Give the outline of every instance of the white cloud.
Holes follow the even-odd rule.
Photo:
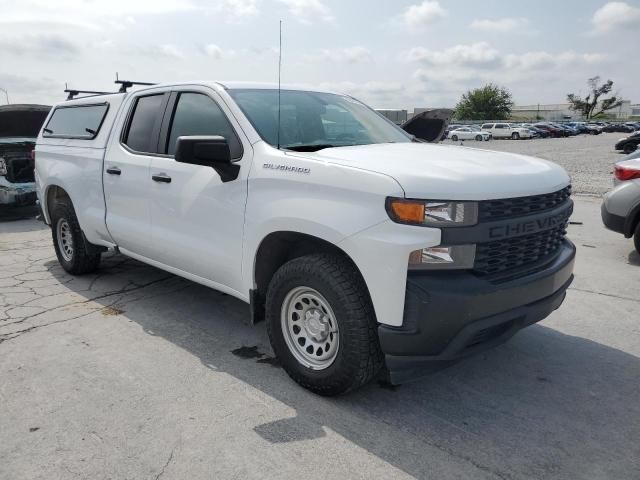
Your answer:
[[[215,59],[221,59],[223,56],[223,52],[221,48],[217,45],[213,44],[208,44],[203,47],[204,54]]]
[[[591,65],[601,62],[606,59],[604,55],[596,53],[585,53],[581,54],[573,51],[569,51],[554,53],[541,51],[537,52],[527,52],[520,54],[510,54],[505,56],[504,62],[507,69],[528,71],[544,69],[550,69],[565,68],[574,65]]]
[[[307,60],[312,61],[326,61],[330,62],[352,64],[371,62],[373,59],[371,52],[367,49],[361,46],[355,46],[339,49],[323,49],[314,54],[307,55]]]
[[[80,52],[80,43],[60,34],[54,33],[28,33],[22,34],[4,35],[0,36],[0,50],[8,54],[15,56],[30,56],[38,58],[48,58],[52,56],[58,59],[67,60]]]
[[[609,2],[595,12],[592,19],[592,23],[594,27],[595,32],[600,33],[604,33],[617,28],[637,28],[640,23],[640,8],[631,6],[624,2]]]
[[[224,9],[234,16],[237,17],[254,16],[258,14],[257,0],[224,0],[223,5]]]
[[[409,50],[405,55],[406,59],[411,62],[420,62],[435,65],[453,65],[463,67],[490,68],[499,66],[501,62],[501,55],[499,51],[486,42],[480,42],[468,45],[458,45],[442,50],[431,50],[421,47],[416,47]]]
[[[311,24],[314,20],[329,21],[333,21],[334,18],[329,8],[320,0],[278,0],[287,6],[291,14],[304,24]]]
[[[477,19],[473,20],[470,26],[475,29],[488,32],[495,32],[504,33],[509,32],[526,27],[528,24],[528,20],[524,18],[500,18],[498,19]]]
[[[445,17],[447,14],[445,10],[441,7],[438,1],[425,0],[420,4],[409,6],[402,15],[402,18],[405,24],[411,32],[416,33],[421,31],[438,20]]]

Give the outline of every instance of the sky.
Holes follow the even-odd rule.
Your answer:
[[[624,98],[640,104],[640,0],[615,1],[597,0],[424,0],[0,0],[0,88],[7,90],[11,103],[52,103],[63,100],[65,83],[77,89],[113,90],[116,71],[123,78],[156,83],[199,79],[277,82],[279,20],[283,20],[282,83],[303,84],[349,93],[376,108],[453,107],[464,91],[492,82],[509,88],[517,105],[566,102],[567,93],[587,93],[586,79],[597,75],[614,81],[614,90]],[[6,100],[0,90],[0,105]]]

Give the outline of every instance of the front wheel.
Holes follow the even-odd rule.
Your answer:
[[[639,255],[640,253],[640,222],[638,222],[634,234],[634,245],[636,250]]]
[[[101,254],[97,247],[89,243],[86,239],[81,229],[74,210],[71,204],[65,203],[58,203],[54,208],[51,215],[52,237],[55,251],[59,262],[65,271],[75,275],[79,275],[89,273],[97,269],[99,265]]]
[[[451,138],[453,142],[458,141],[458,136],[456,135],[453,135]]]
[[[339,255],[329,254],[313,254],[294,259],[283,265],[275,274],[269,285],[266,302],[267,330],[273,350],[290,377],[302,386],[320,395],[330,396],[345,393],[367,383],[383,369],[383,358],[377,335],[377,323],[371,302],[364,282],[356,268],[346,259]]]
[[[520,138],[520,137],[519,133],[515,132],[512,135],[512,139],[515,140],[521,139]]]
[[[628,143],[624,145],[623,150],[625,154],[629,154],[634,152],[635,151],[637,147],[635,144]]]

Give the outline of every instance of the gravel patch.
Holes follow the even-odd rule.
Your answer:
[[[467,146],[478,148],[522,154],[541,158],[555,162],[562,166],[571,176],[574,193],[599,196],[611,189],[613,168],[614,164],[625,157],[622,153],[615,151],[614,146],[618,139],[624,137],[625,133],[604,133],[596,136],[586,135],[564,138],[556,138],[525,140],[494,140],[487,142],[478,142],[473,140],[462,142]],[[446,140],[442,144],[449,144],[460,143]]]

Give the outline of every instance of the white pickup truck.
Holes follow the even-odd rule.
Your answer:
[[[575,248],[564,234],[573,207],[568,176],[557,164],[525,156],[420,142],[354,98],[329,92],[240,83],[197,82],[153,86],[132,92],[64,101],[53,108],[38,137],[35,154],[37,192],[59,261],[73,275],[98,269],[101,253],[110,248],[141,261],[250,302],[253,322],[265,318],[273,350],[288,374],[301,385],[324,396],[343,393],[384,375],[394,384],[405,382],[506,340],[522,328],[546,317],[561,304],[572,278]]]

